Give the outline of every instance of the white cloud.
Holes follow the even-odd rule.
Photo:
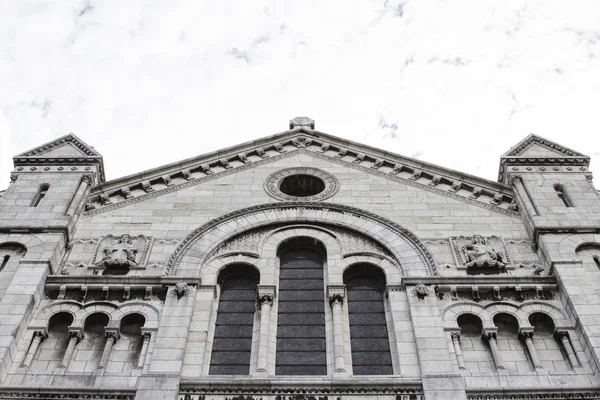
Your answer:
[[[118,1],[24,1],[0,2],[0,177],[7,183],[13,155],[72,131],[104,154],[108,179],[132,173],[285,130],[289,119],[302,114],[315,118],[319,130],[494,180],[500,155],[532,131],[598,158],[597,106],[600,102],[600,10],[595,1],[491,1],[477,0],[361,1],[200,1],[196,2]]]

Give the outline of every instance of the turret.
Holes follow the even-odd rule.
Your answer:
[[[0,230],[7,233],[16,232],[63,232],[68,240],[75,223],[84,206],[85,199],[91,187],[104,181],[104,173],[102,156],[74,135],[70,134],[13,157],[15,169],[11,175],[11,183],[0,199]]]
[[[554,233],[575,232],[579,233],[594,232],[600,227],[600,197],[592,182],[592,175],[588,168],[590,160],[588,156],[532,134],[502,155],[498,181],[513,186],[516,200],[524,218],[526,227],[534,243],[538,242],[539,234]]]

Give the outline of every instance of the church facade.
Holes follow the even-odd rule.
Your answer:
[[[497,183],[319,132],[310,118],[298,117],[283,133],[106,182],[102,155],[72,134],[16,156],[10,185],[0,195],[0,399],[31,399],[330,400],[362,399],[393,400],[433,400],[600,399],[600,195],[593,185],[588,156],[532,134],[501,156]]]

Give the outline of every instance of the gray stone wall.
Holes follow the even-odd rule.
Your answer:
[[[133,194],[118,207],[88,208],[90,187],[81,185],[85,170],[22,170],[0,199],[0,263],[10,244],[24,246],[26,254],[12,251],[0,288],[0,382],[6,393],[38,387],[81,394],[96,388],[107,398],[120,390],[127,399],[293,399],[308,398],[439,399],[496,398],[512,390],[540,394],[557,390],[588,395],[599,390],[598,316],[600,275],[600,252],[598,195],[584,171],[519,170],[520,181],[512,188],[486,182],[500,193],[497,204],[517,196],[511,209],[489,206],[477,200],[480,193],[455,195],[463,187],[457,182],[444,183],[439,176],[412,170],[409,178],[398,178],[400,167],[384,174],[375,172],[384,162],[373,161],[373,167],[360,166],[365,154],[335,161],[290,149],[287,154],[236,171],[225,160],[219,163],[227,173],[139,201],[151,184],[132,185]],[[275,374],[277,341],[280,244],[299,236],[320,242],[327,251],[323,271],[327,375],[284,378]],[[250,265],[260,273],[253,326],[250,368],[246,377],[212,376],[209,371],[220,292],[219,273],[228,265]],[[369,263],[385,273],[384,306],[393,376],[362,376],[354,375],[350,322],[343,276],[348,267]],[[319,170],[337,186],[325,197],[312,201],[283,200],[265,190],[272,175],[290,167]],[[575,207],[566,207],[557,195],[555,184],[561,184]],[[31,206],[43,182],[51,186],[38,206]],[[66,321],[59,329],[49,321],[58,314]],[[480,322],[468,327],[468,317]],[[444,191],[430,188],[447,185]]]

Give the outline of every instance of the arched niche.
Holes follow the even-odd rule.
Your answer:
[[[432,255],[413,233],[390,220],[369,212],[352,207],[326,203],[273,203],[242,209],[215,219],[195,230],[182,241],[168,262],[169,274],[182,276],[198,275],[199,269],[219,246],[242,232],[264,227],[295,223],[342,227],[359,233],[382,245],[390,254],[400,267],[403,275],[415,276],[432,275],[435,270],[435,262]]]

